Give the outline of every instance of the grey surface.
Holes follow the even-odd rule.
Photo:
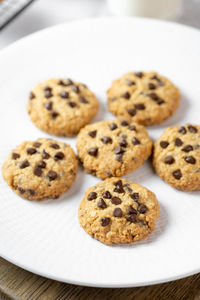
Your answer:
[[[41,29],[57,24],[64,22],[87,17],[104,16],[109,16],[110,14],[106,4],[106,0],[58,0],[54,1],[46,0],[36,0],[33,4],[10,24],[0,33],[0,49],[23,37]],[[183,0],[182,10],[179,16],[171,20],[173,21],[200,28],[200,0]]]

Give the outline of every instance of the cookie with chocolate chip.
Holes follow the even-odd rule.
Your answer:
[[[80,224],[87,233],[96,239],[106,244],[123,243],[129,243],[143,239],[154,230],[155,222],[159,215],[159,205],[154,193],[142,186],[124,178],[119,178],[113,177],[100,182],[87,190],[84,197],[79,206],[79,220]]]
[[[189,191],[196,190],[200,190],[200,126],[198,125],[187,124],[184,126],[177,126],[171,127],[166,129],[159,139],[155,143],[153,159],[153,164],[156,171],[159,176],[172,186],[181,190]]]
[[[41,129],[51,134],[58,136],[71,136],[77,134],[80,130],[83,127],[93,119],[98,110],[98,102],[94,94],[88,89],[86,85],[69,79],[51,79],[38,84],[31,92],[28,101],[27,110],[33,123]]]
[[[77,138],[77,149],[79,158],[83,165],[86,171],[95,175],[100,178],[104,179],[108,177],[117,176],[117,177],[122,176],[131,172],[142,165],[146,159],[150,156],[152,148],[152,142],[148,135],[147,130],[141,125],[129,121],[116,119],[112,121],[103,121],[88,125],[82,129]]]
[[[107,91],[108,107],[110,112],[119,117],[130,119],[140,124],[147,125],[158,124],[169,118],[176,110],[179,105],[180,93],[178,89],[171,81],[155,72],[134,72],[123,75],[120,79],[115,80]]]
[[[3,163],[2,172],[3,177],[8,184],[17,194],[26,199],[39,201],[52,198],[57,198],[62,194],[68,190],[76,178],[77,170],[77,159],[71,147],[64,143],[49,139],[41,138],[34,142],[28,141],[22,143],[14,150],[10,152],[8,159]]]

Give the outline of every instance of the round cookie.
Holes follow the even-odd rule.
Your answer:
[[[117,176],[117,177],[122,176],[131,172],[142,165],[145,160],[147,160],[151,153],[152,147],[152,142],[148,135],[146,128],[141,125],[123,120],[116,119],[111,121],[103,121],[88,125],[82,129],[77,138],[77,149],[79,158],[87,172],[91,173],[100,178],[104,179],[108,177]]]
[[[82,127],[89,123],[94,117],[98,110],[98,102],[94,94],[84,84],[67,79],[51,79],[38,84],[32,91],[28,101],[27,110],[33,123],[41,129],[51,134],[58,136],[71,136],[78,133]]]
[[[129,243],[143,239],[154,230],[155,222],[159,215],[159,205],[154,193],[142,186],[124,178],[117,178],[113,177],[105,180],[92,187],[87,190],[79,208],[79,220],[80,224],[87,233],[96,239],[106,244],[121,243]]]
[[[184,126],[176,126],[167,128],[161,136],[155,143],[153,159],[153,165],[158,175],[173,187],[177,188],[181,190],[189,191],[196,190],[200,190],[200,126],[196,125],[187,124]]]
[[[78,165],[76,157],[71,147],[64,143],[49,139],[41,138],[34,142],[26,141],[21,144],[14,150],[10,153],[8,159],[3,163],[2,172],[3,177],[8,184],[17,194],[26,199],[39,201],[51,198],[57,198],[69,189],[72,183],[75,181],[77,172],[77,165]]]
[[[107,94],[109,111],[118,117],[122,116],[123,118],[130,119],[142,125],[151,125],[160,123],[169,118],[176,110],[179,105],[180,93],[177,87],[176,87],[166,78],[154,72],[138,72],[134,73],[128,73],[124,75],[119,79],[113,82],[111,88],[108,89]]]

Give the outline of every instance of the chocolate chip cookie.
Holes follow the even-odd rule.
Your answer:
[[[95,175],[100,178],[104,179],[108,177],[116,176],[118,177],[129,173],[141,166],[146,159],[150,156],[152,148],[152,142],[148,135],[147,130],[141,125],[129,121],[116,119],[112,121],[103,121],[88,125],[82,129],[77,138],[77,149],[79,158],[83,165],[86,171]]]
[[[159,139],[155,143],[153,159],[153,164],[156,171],[159,176],[172,186],[181,190],[189,191],[194,190],[200,190],[200,125],[195,125],[187,124],[184,126],[177,126],[171,127],[166,129]]]
[[[128,73],[124,75],[119,79],[113,82],[111,88],[108,89],[107,94],[109,111],[116,115],[127,119],[131,119],[139,124],[146,125],[158,124],[169,118],[176,110],[179,105],[180,93],[177,87],[174,86],[171,81],[155,72],[137,72],[135,73]]]
[[[90,122],[94,117],[98,110],[98,102],[94,94],[84,84],[67,79],[51,79],[38,84],[30,94],[27,107],[27,110],[33,123],[41,129],[51,134],[59,136],[71,136],[78,133],[80,129]]]
[[[159,215],[159,205],[154,193],[144,187],[129,180],[114,177],[105,180],[92,187],[87,190],[79,208],[79,220],[80,224],[87,233],[96,239],[106,244],[121,243],[129,243],[143,239],[154,230],[155,222]]]
[[[39,201],[51,198],[57,198],[62,194],[68,190],[76,178],[77,170],[77,159],[71,147],[64,143],[55,141],[55,140],[41,138],[34,142],[24,142],[11,152],[8,159],[3,163],[2,172],[3,177],[10,187],[20,196],[27,199]]]

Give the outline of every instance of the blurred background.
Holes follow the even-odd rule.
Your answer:
[[[22,37],[39,30],[60,23],[83,18],[109,16],[122,16],[126,15],[133,16],[139,16],[152,17],[171,20],[177,22],[200,28],[200,0],[58,0],[54,1],[50,0],[0,0],[0,49],[6,46]]]

